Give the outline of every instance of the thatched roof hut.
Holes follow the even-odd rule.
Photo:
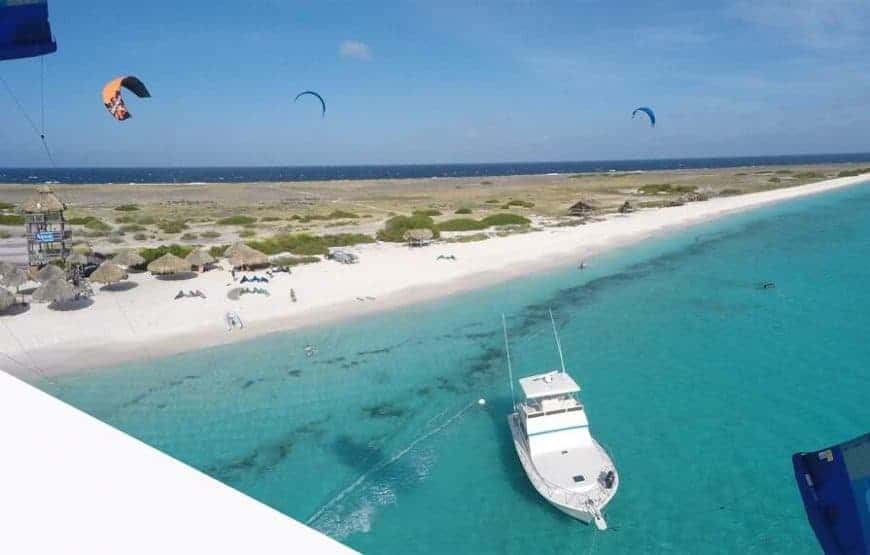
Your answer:
[[[20,268],[16,267],[0,276],[0,285],[2,285],[11,288],[18,288],[26,283],[30,280],[28,273]]]
[[[225,255],[229,260],[231,265],[235,268],[239,268],[244,267],[249,268],[268,265],[269,261],[267,255],[240,242],[232,245],[225,251]]]
[[[44,185],[37,188],[36,193],[27,200],[22,206],[22,210],[27,213],[60,212],[64,210],[65,206],[52,191],[50,187]]]
[[[67,257],[66,261],[67,265],[84,265],[88,264],[88,258],[86,255],[79,253],[75,253]]]
[[[147,268],[152,274],[161,275],[176,274],[190,271],[191,267],[190,263],[170,253],[169,252],[148,264]]]
[[[55,279],[61,279],[65,278],[65,273],[63,269],[53,264],[48,264],[36,272],[35,277],[35,281],[42,283]]]
[[[54,279],[46,282],[34,291],[32,298],[32,302],[43,303],[61,303],[76,299],[76,292],[72,285],[65,281],[60,279]]]
[[[17,304],[17,300],[14,294],[4,288],[0,288],[0,312],[2,312]]]
[[[112,258],[112,262],[120,266],[126,267],[128,268],[141,265],[145,262],[145,259],[134,250],[129,249],[120,251]]]
[[[203,269],[207,266],[215,262],[215,258],[213,257],[207,252],[201,249],[195,249],[188,254],[185,259],[191,266],[198,267]]]
[[[598,209],[582,200],[577,202],[568,209],[568,213],[573,216],[586,216]]]
[[[91,274],[89,278],[92,282],[110,285],[128,279],[128,274],[123,268],[118,265],[111,262],[104,262]]]
[[[423,228],[419,229],[411,229],[406,231],[403,238],[412,246],[422,246],[428,244],[434,236],[432,230],[427,228]]]
[[[0,261],[0,281],[2,281],[7,275],[11,275],[18,267],[17,266],[6,261]]]

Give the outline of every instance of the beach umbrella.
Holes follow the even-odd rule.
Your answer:
[[[11,292],[4,288],[0,288],[0,313],[8,309],[17,303],[15,295],[11,293]]]
[[[44,283],[38,288],[34,292],[32,296],[32,301],[39,303],[62,303],[76,298],[76,292],[72,285],[61,279],[53,279]]]
[[[147,269],[153,274],[161,275],[181,273],[190,271],[191,267],[190,263],[170,253],[169,252],[148,264]]]
[[[67,257],[66,261],[67,265],[84,265],[88,264],[88,258],[83,254],[79,253],[75,253]]]
[[[208,265],[214,263],[215,259],[207,252],[201,249],[195,249],[188,254],[184,259],[193,266],[203,268]]]
[[[242,243],[236,243],[227,249],[225,254],[233,267],[237,268],[242,267],[250,267],[268,265],[268,259],[267,255]]]
[[[146,260],[135,251],[127,249],[119,252],[112,258],[112,262],[120,266],[123,266],[128,268],[141,265]]]
[[[26,271],[16,267],[16,268],[0,277],[0,284],[10,288],[18,288],[28,282],[30,279]]]
[[[35,281],[42,283],[55,279],[61,279],[65,278],[65,271],[53,264],[48,264],[36,272],[35,277]]]
[[[110,285],[128,279],[128,275],[124,269],[118,265],[111,262],[104,262],[91,274],[89,278],[92,282]]]

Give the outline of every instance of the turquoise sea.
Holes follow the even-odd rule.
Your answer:
[[[819,448],[870,431],[870,187],[862,186],[745,213],[664,236],[591,260],[588,270],[564,269],[328,327],[277,334],[244,343],[66,377],[39,387],[293,517],[366,553],[818,553],[794,485],[790,459],[792,452]],[[612,529],[603,533],[568,518],[547,505],[531,488],[515,455],[505,417],[511,406],[501,330],[500,314],[506,313],[516,374],[523,375],[559,366],[546,313],[550,306],[557,318],[569,371],[581,383],[594,435],[611,450],[622,479],[619,492],[605,513]],[[307,359],[302,347],[316,344],[318,353]],[[758,288],[766,279],[777,283],[774,289]]]

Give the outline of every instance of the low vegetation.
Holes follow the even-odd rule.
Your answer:
[[[416,210],[412,213],[415,215],[429,216],[431,217],[443,215],[440,211],[436,209],[424,209],[422,210]]]
[[[101,220],[93,216],[88,216],[86,217],[78,217],[67,219],[68,223],[72,225],[82,225],[87,229],[96,232],[108,232],[113,228]]]
[[[252,229],[243,229],[238,233],[239,237],[244,238],[248,238],[253,237],[256,235],[256,231]]]
[[[281,217],[275,216],[265,216],[260,218],[261,223],[262,222],[270,222],[281,221],[282,219]]]
[[[152,225],[156,223],[156,218],[152,216],[149,216],[145,215],[147,216],[142,216],[138,218],[137,222],[142,225]]]
[[[321,258],[317,256],[285,256],[276,258],[271,263],[276,266],[295,266],[320,262]]]
[[[157,223],[157,228],[164,233],[169,234],[176,234],[181,232],[188,228],[187,223],[183,220],[163,220]]]
[[[224,226],[235,225],[243,225],[256,223],[256,218],[248,216],[242,215],[235,215],[233,216],[227,217],[217,220],[216,224]]]
[[[858,168],[850,170],[846,170],[840,171],[837,175],[837,177],[853,177],[867,173],[870,173],[870,167],[866,168]]]
[[[431,217],[418,214],[410,216],[395,216],[386,221],[384,228],[378,231],[377,235],[377,239],[381,241],[394,242],[405,242],[405,232],[412,229],[428,229],[432,231],[434,237],[439,237],[438,228]]]
[[[174,244],[169,245],[164,245],[153,248],[144,248],[139,250],[139,253],[145,260],[146,265],[160,257],[168,253],[170,253],[181,258],[183,258],[189,254],[193,249],[193,247]]]
[[[371,243],[376,240],[369,235],[354,233],[337,234],[318,236],[302,233],[296,234],[280,234],[269,238],[245,242],[247,245],[268,255],[272,255],[284,252],[289,252],[294,254],[310,256],[317,255],[327,255],[330,247],[340,247],[366,243]]]
[[[215,239],[221,236],[219,232],[211,230],[207,230],[200,233],[200,237],[206,239]]]
[[[181,240],[188,241],[193,241],[197,240],[198,236],[195,233],[187,232],[180,237]]]
[[[5,202],[0,202],[0,210],[11,210],[15,208],[15,205]]]
[[[474,231],[486,229],[494,226],[517,225],[527,225],[531,223],[530,220],[522,216],[510,213],[501,213],[489,216],[479,220],[468,218],[457,218],[445,221],[438,224],[438,229],[442,231]]]
[[[648,195],[656,194],[691,193],[696,191],[697,187],[686,185],[675,185],[668,183],[663,183],[661,184],[648,184],[641,186],[638,190],[641,194]]]
[[[130,223],[132,224],[128,224],[122,225],[119,229],[123,232],[128,233],[145,231],[145,227],[138,224]]]
[[[8,231],[0,230],[0,239],[9,239],[11,236],[12,235],[7,232]]]
[[[114,210],[124,212],[129,212],[141,210],[140,209],[137,204],[125,204],[115,207]]]
[[[807,171],[805,172],[801,172],[793,175],[796,179],[819,179],[823,177],[823,176],[814,171]]]
[[[719,192],[719,196],[734,196],[738,195],[743,194],[743,191],[739,189],[733,188],[728,188],[724,189]]]
[[[773,183],[780,183],[781,181],[782,180],[778,177],[772,177],[768,179],[768,182]]]
[[[0,225],[24,225],[24,219],[23,215],[13,214],[0,214]]]
[[[455,214],[459,215],[472,214],[472,209],[465,207],[464,207],[457,209],[455,212]]]

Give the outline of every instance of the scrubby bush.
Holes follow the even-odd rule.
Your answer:
[[[135,233],[133,237],[135,240],[139,241],[143,241],[147,239],[147,235],[144,233]]]
[[[163,220],[157,223],[157,227],[164,233],[169,234],[175,234],[180,233],[184,230],[188,228],[187,223],[183,220]]]
[[[318,256],[285,256],[274,259],[271,263],[275,266],[295,266],[320,262],[321,258]]]
[[[23,215],[13,214],[0,214],[0,225],[24,225],[24,219]]]
[[[436,209],[424,209],[422,210],[416,210],[412,213],[415,215],[429,216],[431,217],[435,216],[439,216],[443,213]]]
[[[454,214],[460,215],[471,214],[472,210],[471,209],[466,207],[464,207],[457,209]]]
[[[856,169],[840,171],[836,177],[852,177],[864,174],[865,173],[870,173],[870,168],[856,168]]]
[[[144,231],[146,228],[138,224],[124,224],[119,229],[124,232],[137,232]]]
[[[124,212],[127,212],[138,211],[139,207],[135,204],[126,204],[118,206],[113,210]]]
[[[4,202],[0,202],[0,210],[11,210],[15,208],[15,205],[10,203]]]
[[[430,229],[435,237],[439,237],[438,229],[431,217],[418,214],[410,216],[394,216],[385,222],[385,227],[377,233],[378,240],[392,242],[405,242],[405,232],[411,229]]]
[[[260,218],[261,223],[262,222],[270,222],[281,221],[282,219],[281,217],[275,216],[265,216]]]
[[[168,253],[171,253],[176,256],[183,258],[189,254],[193,249],[193,247],[174,244],[169,245],[163,245],[153,248],[144,248],[139,250],[139,254],[145,259],[145,265]]]
[[[781,181],[782,180],[778,177],[772,177],[768,179],[768,182],[773,183],[780,183]]]
[[[186,232],[181,236],[181,240],[188,241],[194,241],[198,238],[196,234],[190,232]]]
[[[239,237],[244,238],[254,237],[256,235],[256,231],[252,229],[244,229],[238,232]]]
[[[695,186],[687,185],[673,185],[669,183],[664,183],[662,184],[647,184],[640,187],[638,191],[642,194],[677,193],[690,193],[695,192],[697,188]]]
[[[85,217],[78,217],[67,219],[68,223],[72,225],[81,225],[92,231],[99,232],[107,232],[111,230],[111,226],[93,216],[89,216]]]
[[[374,242],[373,237],[363,234],[338,234],[318,236],[302,233],[297,234],[281,234],[265,239],[245,242],[247,245],[268,255],[277,254],[283,252],[289,252],[300,255],[327,255],[330,247],[341,247]]]
[[[807,171],[805,172],[801,172],[794,175],[795,178],[800,179],[819,179],[823,177],[823,176],[813,171]]]
[[[223,257],[225,251],[230,245],[217,245],[209,248],[209,254],[215,258]]]
[[[488,227],[492,226],[515,225],[527,225],[531,223],[529,219],[516,214],[506,213],[501,213],[485,217],[482,221]]]
[[[469,218],[456,218],[439,223],[438,228],[442,231],[466,231],[481,230],[489,227],[481,221]]]
[[[243,215],[235,215],[233,216],[227,217],[217,220],[217,225],[243,225],[255,223],[257,219],[252,217]]]
[[[156,223],[156,218],[152,216],[149,216],[145,215],[147,216],[142,216],[137,219],[138,223],[142,225],[152,225]]]
[[[531,208],[535,206],[535,203],[529,201],[517,200],[511,200],[502,206],[503,209],[508,209],[515,206],[526,208]]]
[[[206,239],[214,239],[221,236],[222,235],[218,232],[212,230],[208,230],[201,233],[200,232],[200,237]]]

